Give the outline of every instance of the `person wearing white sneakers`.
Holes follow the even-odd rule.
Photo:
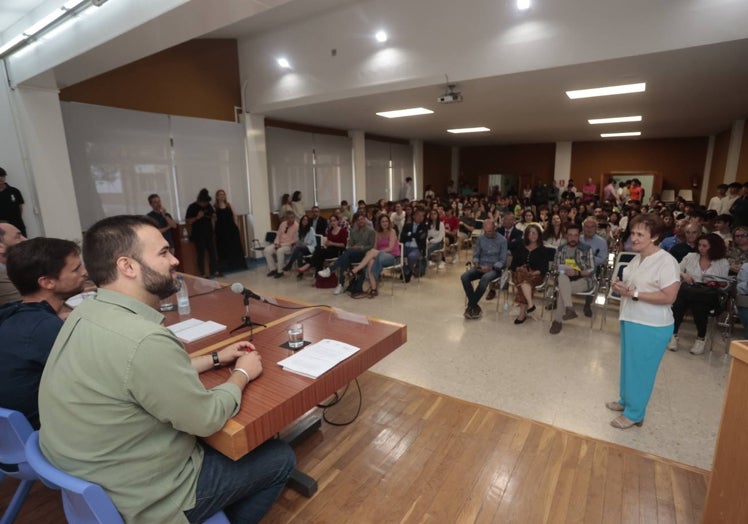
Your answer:
[[[607,408],[621,414],[610,422],[613,427],[623,429],[642,425],[659,366],[669,339],[673,332],[673,313],[670,306],[675,301],[680,285],[678,264],[672,256],[658,246],[664,227],[662,219],[657,214],[640,214],[631,219],[630,226],[630,237],[633,250],[638,253],[624,269],[621,279],[616,278],[611,289],[621,297],[620,313],[621,353],[619,399],[605,404]]]
[[[667,348],[673,351],[678,351],[678,331],[686,312],[690,309],[692,313],[697,329],[697,337],[689,353],[696,355],[703,354],[705,347],[705,339],[709,312],[717,306],[719,298],[719,290],[704,285],[709,276],[727,277],[729,269],[729,263],[725,256],[726,247],[721,237],[715,233],[700,236],[697,242],[697,252],[687,254],[680,263],[680,272],[682,284],[672,308],[674,317],[674,333]]]

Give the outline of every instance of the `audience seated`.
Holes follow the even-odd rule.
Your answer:
[[[375,242],[375,246],[367,252],[363,258],[349,274],[349,278],[353,279],[361,271],[367,271],[370,288],[368,292],[361,291],[354,294],[352,298],[361,298],[365,297],[372,298],[378,296],[378,281],[383,268],[394,265],[400,254],[400,246],[397,232],[391,225],[389,217],[385,212],[377,216]]]
[[[549,249],[543,246],[541,240],[541,228],[536,224],[528,224],[525,229],[523,243],[512,252],[512,259],[510,269],[512,273],[512,280],[516,288],[515,301],[519,306],[520,312],[514,323],[521,324],[525,321],[528,313],[532,313],[536,309],[532,299],[534,289],[543,282],[550,262]]]
[[[338,215],[333,214],[328,221],[328,227],[320,246],[316,247],[313,253],[311,261],[298,268],[298,274],[302,276],[310,267],[314,268],[315,272],[322,270],[325,259],[337,258],[345,248],[348,240],[348,228],[343,226],[343,222]]]
[[[508,244],[508,250],[511,251],[523,242],[523,235],[521,231],[515,227],[516,220],[514,212],[505,212],[502,217],[502,226],[498,228],[498,234],[506,239]],[[485,228],[485,222],[484,224],[484,230]]]
[[[428,227],[424,222],[424,218],[425,214],[423,208],[416,208],[410,220],[406,220],[400,235],[400,241],[404,246],[405,254],[407,261],[404,269],[405,281],[409,282],[414,274],[419,277],[424,273],[425,269],[426,244],[428,233]]]
[[[670,250],[670,254],[680,263],[687,254],[696,252],[697,248],[697,242],[699,237],[702,233],[700,225],[694,222],[685,225],[684,232],[685,241],[675,244]]]
[[[729,263],[730,273],[734,275],[739,272],[743,264],[748,263],[748,226],[738,226],[732,231],[733,242],[732,246],[727,250],[726,257]]]
[[[466,270],[461,276],[461,280],[467,299],[467,306],[464,313],[466,319],[477,319],[481,317],[482,311],[478,303],[492,280],[496,279],[500,274],[501,270],[506,266],[507,248],[507,240],[496,232],[494,221],[488,220],[483,223],[483,234],[477,239],[472,258],[472,267]],[[472,284],[475,279],[480,281],[475,289]]]
[[[299,225],[296,221],[296,214],[291,210],[287,210],[284,215],[284,221],[280,225],[276,233],[276,237],[273,244],[265,247],[264,254],[268,268],[267,276],[272,277],[279,278],[283,277],[283,267],[285,263],[285,256],[290,254],[295,246],[298,239],[298,231]]]
[[[580,243],[580,227],[573,223],[566,228],[566,243],[561,245],[556,251],[555,264],[558,269],[557,285],[558,289],[558,303],[549,332],[557,335],[562,329],[562,321],[574,319],[578,316],[574,309],[572,298],[572,294],[591,290],[594,285],[594,263],[592,250],[588,245]]]
[[[316,235],[315,231],[312,227],[310,217],[303,214],[298,224],[298,238],[296,242],[290,258],[287,264],[283,267],[283,271],[289,271],[292,267],[295,262],[299,268],[303,265],[302,262],[304,258],[312,254],[317,246]],[[303,273],[299,272],[296,274],[303,277]]]
[[[338,271],[338,284],[334,291],[336,295],[342,294],[345,288],[345,272],[350,268],[352,264],[359,262],[363,259],[367,251],[374,247],[375,241],[375,231],[371,227],[367,225],[367,218],[364,211],[357,213],[356,221],[353,227],[349,230],[347,247],[329,267],[318,271],[319,275],[324,278],[329,277],[333,271]]]
[[[445,246],[445,234],[446,222],[443,223],[440,219],[437,211],[432,209],[429,213],[427,223],[428,227],[427,242],[427,258],[429,266],[433,265],[432,256],[433,251],[443,250]],[[439,269],[443,269],[445,266],[445,261],[443,251],[439,261]]]
[[[712,275],[719,277],[727,277],[730,265],[725,257],[725,244],[719,235],[711,233],[699,237],[697,241],[697,252],[686,254],[680,264],[681,278],[682,282],[676,300],[672,306],[674,319],[674,333],[668,346],[671,351],[677,351],[679,338],[678,332],[686,312],[690,309],[692,313],[697,329],[697,337],[690,351],[694,355],[703,354],[709,312],[716,307],[719,297],[719,291],[702,285],[705,281],[705,277]]]
[[[608,263],[608,245],[607,241],[597,234],[597,220],[593,217],[587,217],[582,224],[582,235],[579,242],[586,245],[591,248],[594,264],[594,274],[599,276]],[[589,295],[585,300],[583,311],[586,317],[592,317],[591,305],[594,297]]]
[[[21,232],[16,226],[4,221],[0,221],[0,305],[15,302],[21,300],[21,295],[8,277],[6,270],[6,253],[8,248],[26,240],[25,236]]]

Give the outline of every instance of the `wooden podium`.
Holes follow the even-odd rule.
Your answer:
[[[748,341],[734,341],[729,348],[732,360],[722,417],[718,435],[712,472],[708,488],[706,504],[702,522],[707,524],[718,523],[748,523],[748,499],[745,493],[745,487],[748,483]]]

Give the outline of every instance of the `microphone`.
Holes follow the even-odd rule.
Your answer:
[[[232,292],[237,293],[235,294],[240,294],[248,298],[253,298],[260,301],[264,301],[263,297],[260,296],[250,290],[245,288],[241,283],[235,282],[230,287]]]

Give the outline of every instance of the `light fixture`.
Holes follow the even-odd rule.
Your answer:
[[[58,26],[62,21],[71,17],[83,10],[91,6],[99,7],[108,0],[68,0],[64,4],[33,24],[20,34],[13,37],[5,43],[0,46],[0,59],[5,58],[26,45],[54,27]]]
[[[421,107],[411,108],[406,109],[396,110],[381,112],[377,112],[376,114],[383,117],[388,118],[399,118],[403,117],[423,115],[428,114],[432,114],[434,111]]]
[[[642,116],[637,116],[613,117],[609,118],[589,119],[588,123],[593,125],[602,124],[620,123],[629,122],[638,122],[642,121]]]
[[[606,133],[602,133],[599,135],[603,138],[623,137],[632,136],[640,136],[642,132],[638,131],[634,131],[636,132],[628,132]]]
[[[526,10],[530,8],[531,2],[530,0],[517,0],[516,5],[517,5],[517,9],[522,10]]]
[[[630,84],[613,86],[587,89],[580,90],[566,91],[566,95],[571,99],[587,98],[594,97],[616,95],[640,92],[644,92],[646,88],[646,83],[637,83],[635,84]]]
[[[470,133],[487,132],[491,130],[486,127],[472,127],[470,128],[464,128],[448,129],[447,132],[455,134]]]
[[[286,58],[282,57],[277,59],[277,62],[280,67],[286,69],[290,69],[291,67],[290,63],[289,62]]]
[[[380,30],[376,32],[375,37],[378,42],[383,43],[387,41],[388,39],[388,35],[384,30]]]

